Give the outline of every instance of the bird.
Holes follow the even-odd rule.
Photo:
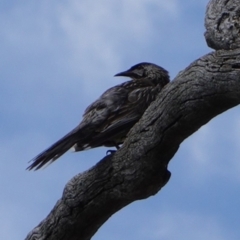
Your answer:
[[[104,92],[99,98],[87,107],[83,114],[82,120],[77,127],[76,127],[62,138],[31,160],[31,165],[27,167],[27,170],[37,170],[41,168],[46,164],[52,163],[70,149],[74,148],[75,152],[102,146],[109,147],[115,147],[119,149],[131,128],[137,123],[147,108],[155,99],[164,86],[170,82],[168,71],[161,67],[155,64],[146,62],[136,64],[127,70],[114,75],[117,77],[130,77],[131,79],[113,87]]]

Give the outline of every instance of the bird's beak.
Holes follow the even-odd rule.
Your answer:
[[[134,77],[135,73],[134,75],[133,72],[128,70],[126,71],[124,71],[119,73],[113,76],[117,77],[116,76],[130,77]]]

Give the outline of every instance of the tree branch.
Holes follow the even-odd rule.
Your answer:
[[[171,173],[167,170],[167,165],[185,139],[217,115],[239,104],[240,100],[240,50],[236,49],[232,51],[220,50],[200,58],[183,71],[170,83],[163,89],[158,98],[147,110],[139,122],[131,130],[121,149],[114,154],[108,155],[92,168],[85,172],[76,176],[67,183],[62,196],[48,216],[34,229],[30,232],[26,239],[37,240],[89,240],[107,219],[116,212],[133,201],[146,198],[157,193],[168,181]],[[226,6],[232,1],[213,0],[208,6],[212,14],[214,8],[211,4]]]
[[[239,48],[240,44],[240,38],[239,34],[240,30],[240,0],[213,0],[208,3],[207,10],[205,20],[205,25],[206,29],[205,36],[208,46],[216,50],[223,49],[227,50]]]

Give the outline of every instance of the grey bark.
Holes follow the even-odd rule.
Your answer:
[[[96,166],[85,172],[77,175],[67,183],[62,196],[48,216],[27,235],[26,240],[86,240],[90,239],[107,219],[113,214],[125,206],[136,200],[143,199],[155,194],[167,183],[170,177],[170,173],[167,169],[168,164],[184,140],[217,115],[239,104],[240,100],[240,61],[239,34],[239,13],[240,1],[212,0],[208,5],[205,21],[206,31],[205,35],[207,43],[214,49],[224,49],[206,55],[194,62],[183,71],[179,73],[177,77],[163,89],[158,98],[147,110],[140,121],[132,128],[127,139],[120,150],[114,154],[104,157]]]
[[[207,10],[205,20],[205,25],[206,29],[205,36],[208,46],[216,50],[223,49],[227,50],[239,48],[240,44],[240,38],[239,34],[240,30],[240,7],[239,0],[213,0],[208,3]]]

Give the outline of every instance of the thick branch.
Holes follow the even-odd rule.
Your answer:
[[[239,48],[240,44],[240,0],[211,0],[208,5],[205,20],[205,25],[206,29],[205,36],[208,46],[216,50],[223,49],[227,50]]]
[[[160,94],[158,98],[148,109],[140,121],[131,130],[128,138],[124,143],[121,149],[114,154],[106,157],[91,169],[74,177],[66,186],[61,199],[57,203],[49,215],[28,235],[26,239],[43,240],[77,240],[90,239],[102,224],[114,213],[135,200],[146,198],[157,193],[168,181],[170,174],[167,169],[167,165],[176,152],[180,144],[189,136],[217,115],[240,103],[240,50],[232,51],[219,51],[207,55],[196,61],[176,77],[174,81],[167,85]]]

